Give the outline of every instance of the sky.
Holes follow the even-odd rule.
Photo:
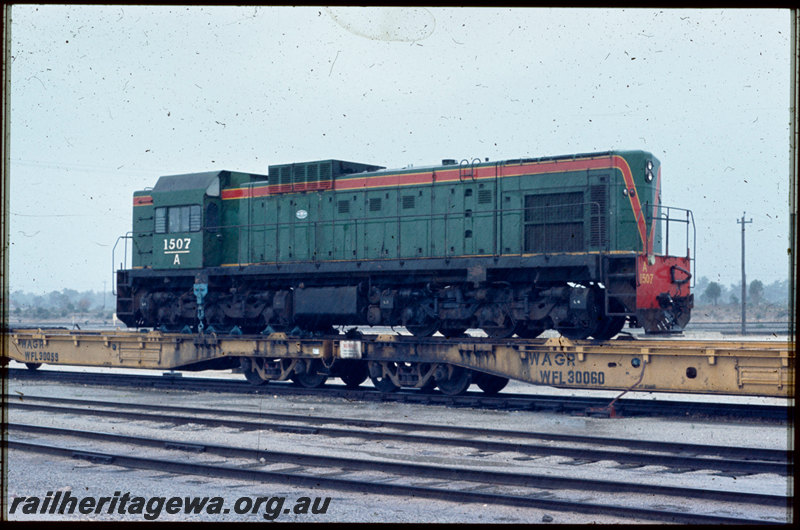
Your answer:
[[[118,237],[131,230],[132,192],[153,186],[159,176],[222,169],[266,174],[268,165],[335,158],[395,168],[433,164],[445,158],[498,160],[624,149],[650,150],[662,163],[662,204],[692,209],[697,229],[695,274],[728,285],[741,280],[741,217],[746,214],[747,279],[767,283],[788,278],[789,191],[790,11],[777,9],[374,8],[15,5],[12,10],[9,289],[43,293],[66,288],[98,291],[111,288],[112,269],[124,260],[119,246],[112,266],[112,250]]]

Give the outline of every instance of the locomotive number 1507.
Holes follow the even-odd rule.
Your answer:
[[[164,251],[170,251],[181,250],[188,251],[191,242],[191,238],[169,238],[164,240]]]

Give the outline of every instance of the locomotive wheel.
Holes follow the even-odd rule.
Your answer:
[[[369,361],[368,366],[369,376],[376,389],[383,393],[389,393],[396,392],[399,388],[392,380],[387,372],[391,372],[396,373],[397,369],[397,364],[393,362],[375,362]]]
[[[366,363],[355,361],[346,361],[347,363],[343,371],[337,376],[343,381],[347,387],[352,389],[358,387],[367,379],[369,375]]]
[[[315,336],[322,336],[339,335],[338,331],[332,326],[322,326],[318,327],[315,327],[310,330]]]
[[[544,328],[540,327],[529,327],[524,323],[520,323],[515,330],[516,335],[521,338],[526,339],[532,339],[536,338],[544,332]]]
[[[240,367],[243,374],[246,379],[250,384],[258,386],[266,384],[268,381],[261,378],[261,376],[256,372],[252,370],[252,360],[246,357],[240,357]]]
[[[498,339],[505,339],[513,336],[516,330],[516,325],[510,318],[506,318],[503,326],[486,326],[481,329],[486,333],[488,337]]]
[[[410,333],[416,337],[431,337],[437,330],[439,324],[435,321],[431,321],[425,324],[417,325],[409,325],[405,326]]]
[[[570,340],[583,340],[588,338],[594,331],[592,328],[585,327],[583,328],[573,328],[559,329],[560,334]]]
[[[473,380],[483,392],[489,395],[493,395],[496,394],[508,384],[509,380],[510,379],[481,372],[473,372]]]
[[[571,340],[583,340],[600,332],[605,324],[603,302],[603,297],[602,290],[596,286],[589,288],[587,299],[587,311],[585,319],[579,318],[575,327],[559,329],[560,333],[565,337]]]
[[[622,316],[614,316],[612,317],[605,317],[602,324],[599,326],[598,330],[592,334],[593,338],[600,340],[609,340],[618,334],[624,327],[626,319]]]
[[[459,338],[465,335],[466,328],[442,328],[438,330],[444,337],[449,338]]]
[[[450,365],[440,365],[441,374],[437,373],[437,384],[440,391],[445,394],[453,396],[463,394],[472,382],[472,371],[458,366]]]

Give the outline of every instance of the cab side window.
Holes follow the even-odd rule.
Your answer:
[[[168,233],[195,232],[201,230],[201,207],[198,205],[181,206],[161,207],[155,209],[155,233]]]

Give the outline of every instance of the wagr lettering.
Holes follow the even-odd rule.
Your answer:
[[[530,358],[536,366],[553,366],[554,364],[557,366],[575,366],[575,355],[572,353],[557,353],[552,356],[546,352],[543,353],[539,352],[530,352]]]

